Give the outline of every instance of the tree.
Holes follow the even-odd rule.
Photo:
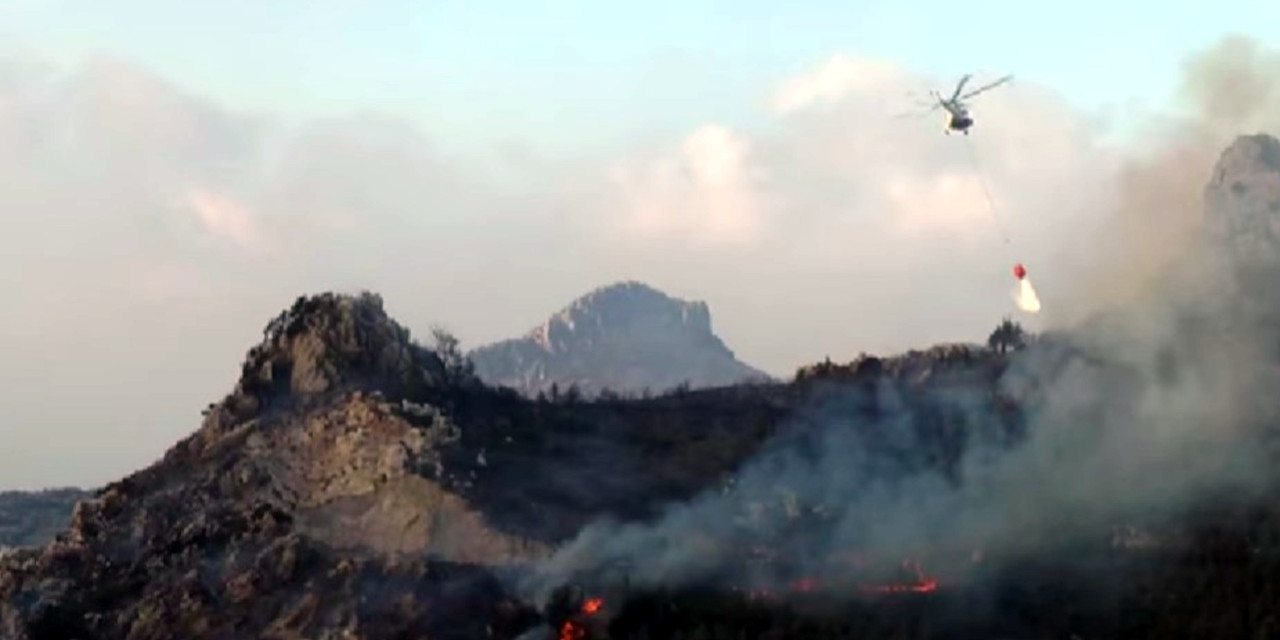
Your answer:
[[[1023,348],[1026,344],[1026,334],[1021,326],[1006,316],[988,338],[988,345],[994,350],[1002,354]]]
[[[433,350],[440,359],[443,367],[447,384],[466,384],[475,378],[474,365],[461,349],[459,340],[443,327],[433,326],[431,330],[433,345]]]
[[[563,395],[563,401],[569,404],[576,404],[582,400],[583,395],[581,390],[577,383],[572,383]]]

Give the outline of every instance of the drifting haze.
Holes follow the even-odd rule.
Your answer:
[[[1059,319],[1077,321],[1101,308],[1126,300],[1144,289],[1155,275],[1174,265],[1201,227],[1204,188],[1213,165],[1225,145],[1237,135],[1280,130],[1280,54],[1244,37],[1232,35],[1185,61],[1179,91],[1187,111],[1177,118],[1154,118],[1140,133],[1113,178],[1114,199],[1088,253],[1090,264],[1076,273],[1070,289],[1061,292],[1066,299]]]
[[[1094,253],[1121,270],[1110,288],[1089,290],[1081,280],[1075,317],[1088,320],[1018,353],[999,385],[1026,411],[1026,438],[1011,446],[990,437],[1001,420],[981,382],[937,387],[929,399],[900,393],[890,384],[846,390],[839,410],[814,409],[743,468],[731,488],[709,491],[692,501],[668,505],[663,517],[644,523],[597,522],[539,566],[523,586],[540,596],[565,582],[606,578],[605,570],[621,570],[633,586],[677,586],[721,580],[734,587],[753,579],[776,592],[801,576],[847,578],[850,567],[838,561],[854,552],[867,561],[873,581],[904,558],[924,558],[948,580],[966,581],[1023,553],[1068,552],[1081,564],[1078,542],[1106,543],[1114,526],[1155,523],[1158,541],[1177,543],[1177,530],[1163,526],[1192,507],[1274,486],[1275,427],[1280,405],[1272,391],[1278,380],[1274,350],[1278,332],[1270,313],[1279,304],[1271,270],[1262,281],[1232,276],[1275,261],[1275,246],[1263,226],[1275,217],[1274,206],[1262,218],[1223,197],[1212,198],[1212,215],[1236,222],[1203,225],[1205,190],[1228,134],[1268,126],[1280,63],[1245,40],[1228,40],[1188,65],[1187,89],[1202,115],[1143,156],[1121,166],[1110,229],[1126,227],[1137,236],[1150,224],[1155,238],[1131,237],[1127,252],[1119,242]],[[953,483],[933,466],[912,472],[896,469],[882,442],[900,457],[922,459],[944,438],[937,415],[962,416],[965,448]],[[1254,139],[1232,147],[1213,195],[1275,185],[1275,162],[1252,159],[1264,143]],[[749,546],[769,548],[790,571],[771,576],[742,558]],[[878,406],[880,415],[857,418],[853,407]],[[987,563],[979,569],[970,553],[986,551]],[[1233,104],[1232,100],[1260,102],[1257,109]],[[803,520],[806,508],[826,515]],[[847,595],[848,583],[830,586]]]
[[[1173,233],[1198,205],[1199,179],[1182,182],[1197,198],[1168,200],[1189,212],[1114,211],[1115,197],[1135,198],[1133,184],[1166,187],[1164,168],[1204,176],[1165,154],[1181,148],[1199,161],[1227,126],[1180,137],[1158,130],[1143,148],[1156,150],[1138,179],[1124,177],[1125,155],[1105,143],[1107,128],[1045,88],[1015,83],[980,97],[973,143],[1014,244],[1003,248],[961,140],[942,136],[941,118],[895,120],[910,89],[943,88],[954,79],[919,77],[888,62],[837,56],[777,88],[771,126],[748,133],[709,123],[684,137],[601,157],[554,163],[507,149],[482,158],[449,156],[405,123],[368,114],[296,125],[209,102],[125,62],[103,59],[66,73],[23,59],[0,64],[0,264],[8,308],[0,344],[9,366],[0,385],[5,451],[0,454],[0,487],[101,483],[151,461],[197,422],[199,409],[230,386],[239,357],[267,320],[302,292],[366,287],[384,294],[391,313],[412,327],[442,321],[471,346],[520,333],[559,306],[594,286],[621,279],[639,279],[675,295],[709,302],[717,331],[744,361],[781,375],[808,361],[952,340],[980,340],[1010,307],[1011,264],[1024,260],[1046,305],[1038,321],[1051,322],[1098,296],[1086,266],[1136,262],[1129,250],[1148,219]],[[1188,68],[1193,87],[1246,53],[1250,47],[1228,43]],[[1245,116],[1210,105],[1213,124]],[[1246,80],[1264,77],[1258,63],[1241,67]],[[1257,93],[1256,81],[1232,81]]]

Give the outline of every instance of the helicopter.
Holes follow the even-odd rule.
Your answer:
[[[950,98],[945,98],[937,91],[931,89],[930,93],[933,103],[925,113],[930,113],[940,108],[945,109],[947,113],[947,123],[943,133],[949,134],[953,131],[958,131],[968,136],[970,127],[975,123],[964,101],[1011,80],[1013,76],[1007,75],[995,81],[964,94],[961,93],[973,74],[965,74],[958,82]]]

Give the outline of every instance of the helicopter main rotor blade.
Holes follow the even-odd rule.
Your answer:
[[[960,97],[961,100],[965,100],[973,97],[979,94],[1002,84],[1012,79],[1013,75],[1007,75],[991,83],[974,90]]]
[[[965,85],[971,78],[971,74],[965,74],[959,81],[949,101],[955,101],[958,97],[963,89]]]

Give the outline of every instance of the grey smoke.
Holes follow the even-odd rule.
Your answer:
[[[597,522],[542,564],[526,587],[537,590],[623,565],[632,584],[656,586],[787,578],[744,575],[745,519],[756,513],[755,531],[802,572],[821,575],[835,556],[853,549],[883,566],[926,553],[939,572],[963,580],[970,549],[1013,556],[1080,539],[1097,539],[1119,524],[1170,519],[1209,495],[1255,490],[1268,481],[1266,428],[1280,413],[1273,389],[1278,379],[1268,352],[1277,337],[1252,310],[1274,305],[1273,292],[1239,288],[1203,230],[1203,190],[1214,160],[1228,141],[1222,133],[1258,122],[1263,110],[1231,106],[1232,100],[1274,100],[1265,69],[1275,64],[1245,40],[1231,39],[1187,64],[1189,94],[1200,99],[1198,117],[1130,166],[1114,220],[1125,241],[1099,247],[1099,258],[1110,271],[1110,289],[1084,288],[1073,326],[1017,357],[999,385],[1026,403],[1028,437],[1012,448],[994,438],[968,444],[958,466],[964,482],[955,483],[934,472],[897,473],[883,469],[880,458],[866,446],[866,432],[905,439],[898,448],[912,450],[917,407],[905,401],[871,421],[852,423],[834,412],[800,440],[784,437],[744,468],[730,491],[713,490],[687,503],[671,505],[663,517],[649,523]],[[935,400],[977,433],[994,434],[996,421],[979,387],[970,393]],[[825,511],[827,517],[805,521],[795,516],[807,506]],[[882,408],[898,400],[891,389],[879,389]]]
[[[1029,401],[1028,438],[1011,448],[1000,444],[981,388],[935,400],[987,440],[970,443],[959,465],[963,482],[955,483],[932,471],[898,472],[867,445],[868,433],[901,440],[888,448],[909,453],[929,446],[915,436],[919,410],[887,386],[875,391],[886,415],[872,423],[847,420],[830,410],[814,433],[782,440],[744,468],[729,492],[711,491],[688,503],[675,505],[656,523],[622,525],[606,521],[590,527],[541,566],[534,588],[544,589],[606,567],[624,566],[632,585],[673,586],[724,579],[726,587],[762,579],[774,586],[794,575],[746,575],[743,553],[750,530],[805,575],[850,573],[847,567],[831,566],[831,559],[854,550],[883,567],[914,556],[949,579],[962,579],[971,550],[1004,555],[1036,552],[1037,546],[1105,536],[1111,526],[1173,515],[1211,492],[1251,490],[1265,477],[1265,452],[1254,439],[1260,422],[1277,413],[1274,402],[1256,406],[1265,377],[1257,346],[1263,335],[1234,316],[1232,300],[1207,295],[1189,308],[1180,303],[1134,306],[1108,322],[1073,330],[1069,347],[1048,343],[1024,353],[1001,381],[1007,390]],[[797,516],[806,506],[825,512],[828,518],[804,520]],[[1184,326],[1194,313],[1211,321],[1199,330]],[[1038,394],[1017,389],[1033,380],[1044,387]]]
[[[1062,298],[1052,312],[1058,321],[1074,323],[1147,292],[1171,266],[1181,260],[1187,247],[1197,241],[1202,224],[1202,189],[1222,149],[1238,134],[1280,131],[1280,53],[1246,36],[1231,35],[1185,59],[1176,97],[1182,115],[1166,119],[1152,118],[1140,133],[1139,142],[1119,166],[1114,177],[1114,201],[1108,209],[1104,224],[1096,230],[1088,259],[1077,262],[1077,273],[1061,284],[1070,290],[1056,292]]]

